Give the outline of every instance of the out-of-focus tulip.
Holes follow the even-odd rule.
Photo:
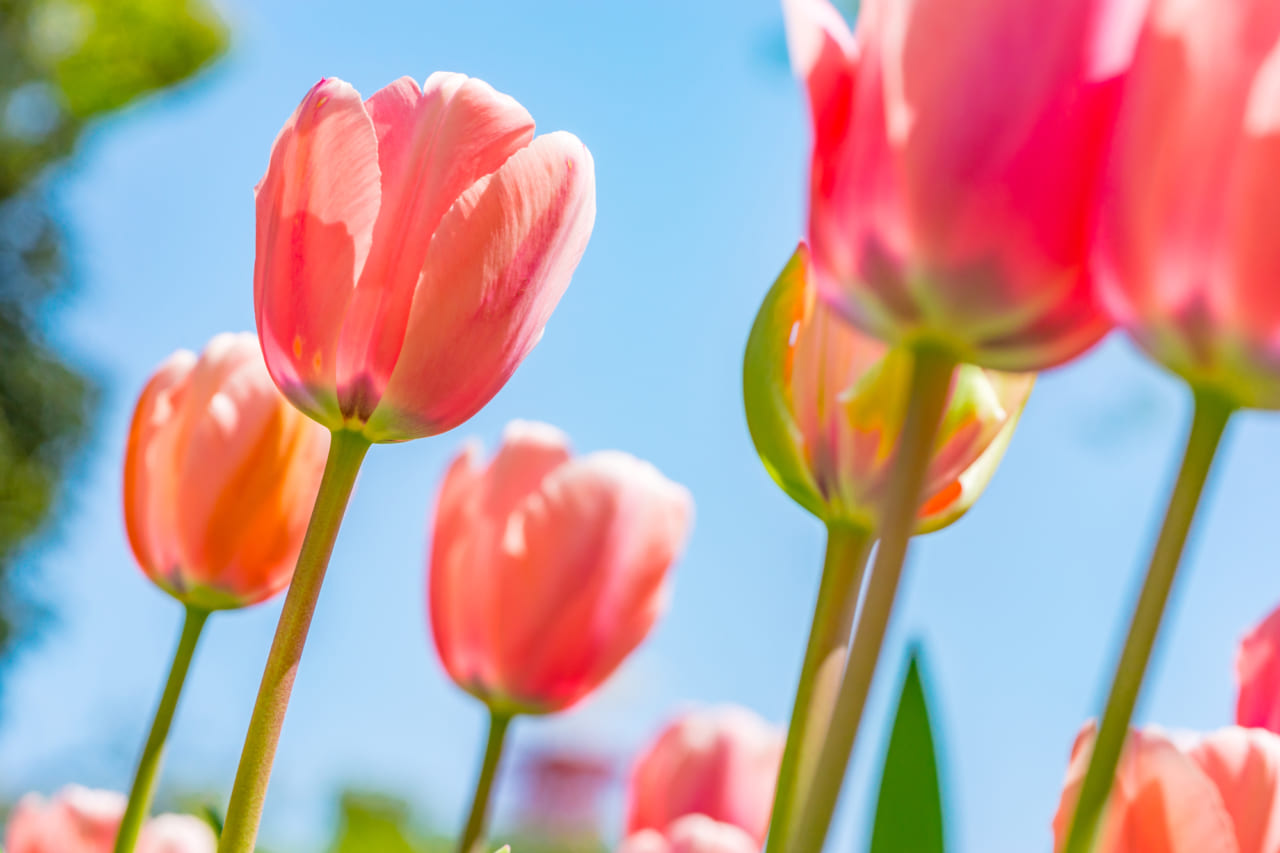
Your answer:
[[[685,815],[698,814],[739,828],[753,839],[753,850],[761,847],[767,834],[775,786],[786,733],[747,709],[734,706],[693,711],[671,722],[637,760],[630,782],[627,833],[636,833],[644,829],[663,830]]]
[[[663,830],[643,829],[628,836],[618,848],[618,853],[759,853],[759,843],[739,827],[729,823],[718,822],[704,815],[685,815]]]
[[[1266,730],[1231,727],[1206,735],[1175,735],[1151,728],[1130,733],[1094,851],[1101,853],[1275,853],[1280,850],[1280,737]],[[1061,802],[1053,824],[1057,848],[1062,844],[1091,752],[1094,730],[1091,724],[1082,731],[1075,744]]]
[[[756,448],[773,478],[796,501],[825,521],[875,529],[896,448],[908,390],[911,354],[904,350],[893,350],[848,326],[816,298],[808,252],[802,244],[767,295],[748,340],[744,368],[744,397],[748,423]],[[918,532],[933,531],[956,520],[972,506],[998,467],[1034,382],[1034,374],[1006,374],[967,365],[957,368],[926,482]]]
[[[297,412],[281,395],[269,377],[253,334],[215,336],[200,357],[184,350],[174,354],[159,368],[142,393],[133,416],[124,468],[124,509],[129,540],[139,564],[151,580],[182,602],[207,610],[249,605],[270,597],[288,585],[322,473],[328,439],[327,432]]]
[[[9,816],[4,849],[9,853],[108,853],[112,850],[126,802],[124,797],[117,792],[92,790],[71,784],[49,799],[37,794],[28,794],[21,798]],[[207,824],[193,817],[180,815],[160,815],[147,823],[136,849],[137,853],[214,853],[217,838]]]
[[[478,446],[470,443],[453,462],[442,483],[434,518],[428,602],[436,647],[447,673],[461,686],[501,713],[543,713],[570,707],[604,681],[647,634],[667,602],[669,568],[683,546],[693,513],[689,492],[662,476],[653,466],[620,452],[599,452],[572,459],[566,436],[550,426],[516,421],[507,427],[500,449],[486,466]]]
[[[1069,360],[1093,345],[1109,328],[1088,272],[1098,179],[1144,0],[865,0],[854,34],[828,0],[784,0],[792,65],[807,87],[814,125],[809,232],[822,296],[865,330],[892,344],[925,340],[944,347],[960,362],[1013,371],[1041,370]]]
[[[1099,275],[1103,295],[1118,321],[1151,356],[1199,388],[1210,390],[1241,406],[1280,409],[1280,257],[1273,225],[1280,213],[1280,7],[1271,1],[1155,0],[1141,37],[1116,136],[1100,230]]]
[[[467,420],[502,387],[539,338],[585,248],[595,214],[593,162],[586,148],[572,135],[561,131],[534,138],[533,120],[519,102],[461,74],[436,73],[421,88],[410,78],[401,78],[364,101],[349,84],[334,78],[322,80],[308,93],[275,141],[266,175],[257,187],[256,313],[263,350],[272,376],[294,404],[327,427],[355,429],[374,441],[397,441],[441,433]]]
[[[1236,672],[1239,688],[1236,713],[1236,721],[1239,726],[1263,728],[1280,733],[1280,608],[1278,608],[1243,638],[1239,647],[1236,660]]]

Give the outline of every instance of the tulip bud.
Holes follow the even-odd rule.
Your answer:
[[[253,334],[215,336],[200,357],[184,350],[174,354],[159,368],[142,392],[134,413],[126,451],[124,478],[124,510],[128,536],[139,565],[153,582],[184,603],[207,610],[239,607],[262,601],[288,586],[320,481],[329,433],[294,410],[271,382]]]
[[[563,709],[582,699],[608,677],[646,635],[667,603],[669,568],[683,546],[692,519],[692,501],[688,491],[662,476],[653,466],[620,452],[599,452],[572,459],[565,435],[547,425],[515,422],[507,427],[500,449],[487,465],[481,461],[479,448],[471,444],[455,459],[443,481],[435,512],[430,557],[429,606],[433,636],[444,667],[457,684],[502,713],[544,713]]]
[[[910,352],[890,348],[848,326],[816,298],[808,251],[802,243],[765,298],[748,340],[744,366],[744,396],[748,425],[757,450],[769,473],[788,495],[824,521],[875,530],[901,428],[910,371]],[[986,487],[1004,453],[1035,379],[1032,374],[1007,374],[966,365],[957,368],[928,472],[918,532],[937,530],[963,516]]]
[[[39,794],[27,794],[20,799],[8,817],[4,849],[9,853],[111,853],[126,805],[125,797],[117,792],[94,790],[70,784],[48,800]],[[137,853],[215,853],[216,839],[209,825],[191,816],[166,814],[153,818],[144,827],[136,849]]]

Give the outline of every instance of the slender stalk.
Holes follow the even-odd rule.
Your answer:
[[[1197,394],[1192,422],[1180,471],[1174,484],[1164,520],[1135,609],[1099,727],[1063,853],[1084,853],[1091,850],[1128,732],[1129,725],[1141,688],[1189,532],[1234,406],[1216,395]]]
[[[117,835],[114,849],[115,853],[132,853],[142,826],[148,814],[153,799],[168,732],[180,698],[190,664],[209,614],[206,610],[187,605],[180,635],[167,680],[154,716],[152,725],[138,763],[128,801]]]
[[[810,782],[814,763],[831,715],[831,702],[813,702],[819,674],[844,664],[842,658],[847,648],[855,616],[867,559],[873,539],[870,530],[834,523],[829,525],[825,562],[808,642],[803,662],[774,799],[767,853],[781,853],[793,832],[791,824],[794,802],[804,801]]]
[[[296,673],[332,550],[360,466],[370,445],[362,435],[349,431],[333,432],[327,460],[308,527],[275,634],[245,740],[218,849],[219,853],[253,853],[274,757]]]
[[[488,735],[470,811],[464,829],[457,846],[458,853],[475,853],[481,849],[485,834],[488,811],[497,770],[502,756],[506,735],[513,716],[509,713],[491,710]]]
[[[907,410],[887,490],[878,547],[868,583],[867,595],[858,619],[828,734],[818,761],[811,792],[806,801],[791,850],[795,853],[816,853],[823,847],[851,756],[901,578],[910,539],[915,529],[925,478],[946,403],[955,362],[948,354],[931,348],[919,347],[914,351]]]

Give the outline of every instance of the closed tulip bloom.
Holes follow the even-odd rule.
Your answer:
[[[36,794],[28,794],[21,798],[9,816],[4,849],[9,853],[108,853],[112,851],[125,805],[125,798],[117,792],[93,790],[72,784],[48,799]],[[160,815],[148,822],[136,847],[136,853],[214,853],[217,839],[208,825],[194,817],[183,815]]]
[[[792,65],[808,89],[813,125],[809,234],[823,297],[861,328],[890,343],[928,342],[946,347],[955,360],[1008,371],[1037,371],[1067,361],[1090,347],[1109,329],[1088,270],[1098,177],[1144,0],[865,0],[853,34],[828,0],[784,0]]]
[[[744,396],[749,428],[758,452],[772,476],[791,497],[823,520],[875,530],[895,454],[909,381],[910,353],[892,349],[847,325],[817,298],[809,253],[802,244],[768,294],[749,337],[744,366]],[[962,516],[983,492],[1004,454],[1034,382],[1034,374],[1007,374],[966,365],[957,369],[928,472],[918,532],[937,530]]]
[[[699,814],[718,822],[738,827],[750,837],[753,849],[759,849],[767,835],[776,781],[786,733],[745,708],[729,706],[690,712],[672,721],[643,753],[634,767],[630,782],[627,827],[628,834],[647,829],[662,831],[684,815]]]
[[[398,441],[445,432],[469,418],[502,387],[539,338],[585,248],[595,215],[593,159],[572,134],[557,131],[534,138],[534,120],[520,104],[481,81],[458,74],[436,73],[421,86],[404,77],[364,100],[349,84],[334,78],[322,80],[308,93],[275,141],[266,174],[257,188],[256,314],[263,348],[271,375],[294,404],[327,427],[353,429],[373,441]]]
[[[704,815],[699,814],[680,817],[663,831],[652,829],[643,829],[628,836],[618,848],[618,853],[758,853],[760,846],[758,842],[740,828],[732,824],[716,821]]]
[[[646,636],[668,599],[668,570],[682,548],[692,519],[692,499],[684,488],[666,479],[651,465],[621,452],[599,452],[573,458],[564,434],[543,424],[516,422],[509,425],[496,456],[485,465],[477,446],[470,445],[456,458],[444,478],[435,512],[430,562],[429,607],[434,641],[445,669],[456,682],[500,713],[546,713],[571,706],[597,687]]]
[[[1238,649],[1236,661],[1236,674],[1239,688],[1236,712],[1236,723],[1241,726],[1263,728],[1280,733],[1280,608],[1277,608],[1243,638]]]
[[[129,436],[124,469],[124,504],[127,532],[137,561],[150,579],[181,602],[206,610],[245,606],[270,597],[288,585],[320,480],[329,434],[291,407],[271,382],[255,337],[249,334],[215,336],[200,357],[184,350],[174,354],[158,369],[144,389],[135,410]]]
[[[1231,727],[1206,735],[1171,735],[1154,728],[1130,732],[1094,851],[1101,853],[1277,853],[1280,849],[1280,736],[1263,730]],[[1057,848],[1061,846],[1092,748],[1093,725],[1084,729],[1075,744],[1059,810],[1053,822]]]
[[[1140,41],[1111,160],[1107,201],[1102,210],[1099,270],[1105,296],[1119,323],[1156,359],[1200,388],[1217,392],[1238,406],[1280,409],[1280,258],[1273,226],[1280,213],[1280,7],[1270,0],[1237,0],[1228,4],[1203,0],[1155,0]]]

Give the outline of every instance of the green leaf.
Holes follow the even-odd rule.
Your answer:
[[[920,667],[921,652],[918,647],[912,650],[886,754],[869,853],[945,853],[942,801],[936,755],[925,688]]]

